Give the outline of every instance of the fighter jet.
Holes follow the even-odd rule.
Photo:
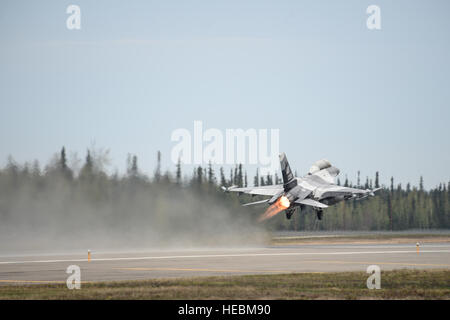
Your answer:
[[[323,209],[342,201],[351,199],[360,200],[369,196],[375,196],[375,192],[382,188],[362,190],[354,188],[338,186],[334,180],[339,173],[339,169],[331,165],[330,161],[323,159],[318,161],[313,164],[306,175],[302,177],[294,177],[285,154],[283,153],[279,155],[282,174],[283,184],[275,185],[240,188],[235,186],[227,187],[221,186],[225,192],[236,192],[239,194],[246,194],[264,196],[270,196],[270,198],[263,200],[244,204],[244,206],[262,204],[266,204],[270,205],[264,214],[260,217],[260,221],[267,219],[284,210],[288,220],[298,207],[301,211],[307,206],[312,207],[316,213],[318,219],[322,221]]]

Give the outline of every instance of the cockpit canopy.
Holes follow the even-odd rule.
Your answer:
[[[329,161],[325,159],[323,159],[316,161],[310,168],[308,174],[313,174],[321,170],[332,167],[331,166],[331,164]]]

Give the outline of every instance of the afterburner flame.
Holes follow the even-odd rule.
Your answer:
[[[281,206],[286,207],[284,208],[288,208],[290,206],[290,202],[288,198],[286,196],[282,196],[281,198],[280,196],[280,200],[279,198]]]
[[[270,218],[274,216],[278,213],[290,207],[290,203],[289,199],[285,196],[281,196],[274,204],[272,204],[258,220],[260,222]]]

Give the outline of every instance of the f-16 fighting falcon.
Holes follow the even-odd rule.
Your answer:
[[[280,162],[282,174],[283,184],[275,185],[240,188],[234,186],[221,188],[226,192],[235,192],[249,194],[253,196],[257,195],[264,196],[271,196],[271,198],[259,201],[244,204],[244,206],[268,203],[270,206],[260,218],[260,222],[274,216],[281,211],[285,211],[288,220],[298,207],[303,210],[306,206],[311,206],[317,214],[317,218],[321,221],[323,214],[323,209],[342,201],[352,199],[359,200],[370,196],[374,196],[376,191],[382,188],[372,189],[366,189],[366,190],[340,186],[335,183],[335,178],[340,172],[338,168],[332,166],[328,160],[323,159],[314,163],[309,170],[308,174],[302,177],[294,177],[284,152],[280,156]]]

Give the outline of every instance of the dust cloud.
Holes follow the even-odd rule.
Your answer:
[[[81,172],[76,178],[56,170],[46,172],[41,174],[16,167],[0,169],[0,255],[18,255],[38,253],[64,253],[85,252],[89,249],[95,251],[109,252],[198,248],[259,246],[267,240],[267,232],[256,222],[256,218],[240,207],[239,203],[218,190],[218,186],[192,182],[182,184],[176,183],[168,176],[155,180],[135,175],[120,177],[93,171]]]

